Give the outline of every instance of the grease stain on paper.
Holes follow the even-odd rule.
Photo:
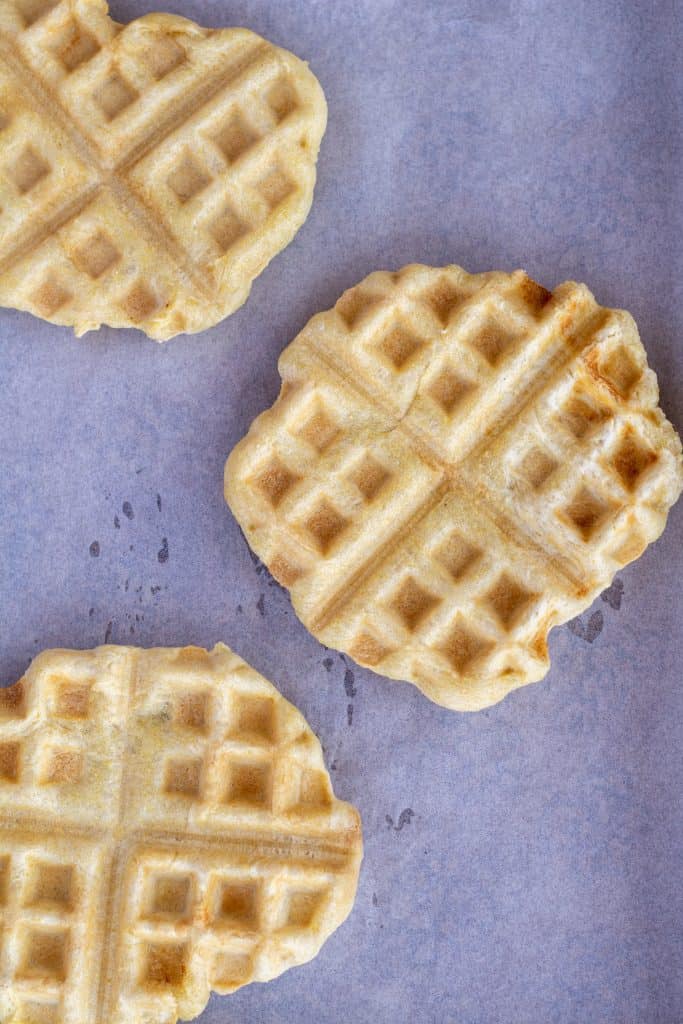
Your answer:
[[[393,819],[390,815],[386,815],[385,819],[388,828],[400,833],[405,826],[410,825],[415,813],[412,808],[408,807],[400,812],[397,824],[395,826]]]

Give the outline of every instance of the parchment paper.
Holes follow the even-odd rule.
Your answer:
[[[683,1018],[681,747],[681,603],[683,504],[673,511],[666,533],[579,621],[552,633],[552,673],[487,712],[465,717],[434,707],[412,687],[383,680],[324,650],[298,622],[283,591],[254,562],[221,496],[224,457],[278,390],[277,356],[308,319],[373,269],[401,267],[405,262],[460,263],[470,270],[523,267],[549,288],[567,278],[587,281],[601,303],[632,310],[661,384],[663,408],[683,428],[683,354],[681,342],[680,156],[681,4],[673,0],[621,4],[612,0],[462,0],[404,3],[397,0],[210,0],[173,0],[167,8],[213,25],[246,25],[309,60],[327,94],[330,114],[312,215],[293,243],[258,280],[243,310],[208,333],[158,346],[136,332],[101,331],[82,339],[25,315],[0,310],[0,663],[3,681],[14,682],[37,651],[52,646],[92,647],[106,640],[149,645],[228,642],[300,707],[322,740],[337,793],[360,806],[365,826],[366,854],[355,912],[311,964],[227,998],[212,998],[202,1024],[403,1024],[679,1024]],[[121,22],[165,5],[161,0],[111,0],[112,13]]]

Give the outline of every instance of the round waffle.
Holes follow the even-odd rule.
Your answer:
[[[362,848],[357,810],[334,797],[319,743],[299,712],[268,682],[222,644],[209,653],[197,648],[147,650],[110,646],[91,651],[48,651],[37,657],[21,682],[0,692],[0,920],[3,926],[0,965],[0,1019],[6,1024],[170,1024],[195,1017],[203,1010],[211,990],[228,993],[253,980],[265,981],[314,957],[327,937],[347,917],[354,900]]]
[[[73,326],[78,335],[102,325],[139,328],[157,340],[200,331],[218,322],[244,304],[254,279],[277,253],[289,243],[306,218],[312,202],[317,155],[326,124],[326,104],[319,83],[301,60],[244,29],[208,30],[176,15],[151,14],[122,27],[110,18],[105,0],[4,0],[0,6],[0,304],[26,310],[54,323]]]
[[[375,273],[343,295],[333,310],[315,316],[281,356],[282,393],[272,408],[258,417],[227,460],[225,496],[253,550],[290,592],[296,613],[321,642],[390,677],[411,681],[434,701],[458,710],[475,710],[497,702],[515,687],[540,679],[549,669],[547,635],[551,627],[580,614],[609,583],[618,569],[637,557],[660,533],[683,484],[680,440],[658,406],[658,386],[630,314],[600,307],[586,287],[568,281],[550,293],[520,272],[470,275],[458,267],[409,266],[397,273]]]

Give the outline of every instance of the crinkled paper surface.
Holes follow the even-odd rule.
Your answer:
[[[174,11],[215,26],[246,25],[308,60],[328,95],[329,115],[312,215],[293,243],[258,280],[243,310],[207,333],[157,346],[138,333],[104,329],[77,342],[69,332],[12,311],[0,310],[0,665],[4,682],[13,682],[38,650],[58,646],[90,648],[105,640],[141,645],[230,644],[299,707],[322,739],[337,794],[360,806],[367,851],[355,911],[311,964],[208,1005],[203,1024],[433,1024],[675,1024],[683,1018],[681,755],[683,504],[673,510],[665,535],[578,620],[551,633],[552,670],[544,682],[515,692],[501,704],[471,717],[434,707],[412,687],[383,680],[320,647],[293,615],[286,595],[253,560],[221,496],[225,455],[278,392],[277,356],[308,319],[373,269],[456,262],[473,271],[521,266],[549,288],[568,277],[587,282],[602,305],[628,308],[635,316],[661,387],[663,407],[679,430],[683,427],[682,268],[680,238],[680,7],[672,0],[649,3],[436,0],[432,2],[299,0],[282,4],[261,0],[111,0],[112,15],[123,22],[152,9]]]

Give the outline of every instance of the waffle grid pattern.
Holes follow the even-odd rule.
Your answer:
[[[253,279],[291,238],[306,217],[312,199],[317,151],[325,124],[324,101],[317,82],[300,61],[244,30],[209,32],[170,16],[148,16],[122,28],[110,20],[101,4],[11,0],[0,15],[0,236],[0,300],[84,331],[104,320],[114,326],[139,326],[159,341],[183,331],[200,330],[231,312],[245,300]]]
[[[199,1014],[211,988],[226,993],[252,980],[267,980],[292,965],[310,959],[351,908],[361,849],[356,812],[334,799],[319,745],[301,717],[266,681],[224,647],[209,654],[198,649],[140,652],[125,648],[104,648],[94,652],[49,652],[36,661],[23,682],[0,693],[0,911],[2,920],[0,1018],[11,1024],[174,1021]]]
[[[436,701],[467,710],[494,702],[515,686],[540,678],[548,669],[547,634],[551,626],[578,614],[623,566],[658,536],[682,485],[680,442],[657,406],[657,387],[630,316],[599,308],[586,288],[568,283],[551,295],[522,273],[469,275],[457,268],[410,267],[397,274],[376,273],[345,294],[332,311],[316,316],[281,356],[282,394],[275,406],[258,418],[226,464],[226,496],[252,547],[291,592],[298,614],[321,641],[392,677],[416,682]]]
[[[297,961],[297,953],[305,948],[308,959],[320,943],[310,939],[332,898],[335,885],[334,874],[314,867],[289,867],[283,884],[283,870],[274,864],[237,865],[231,869],[212,867],[209,857],[206,869],[198,871],[194,860],[183,863],[171,849],[147,848],[136,856],[136,870],[131,889],[133,895],[120,963],[128,966],[130,987],[144,989],[141,1003],[150,1013],[168,988],[181,985],[188,975],[200,976],[206,972],[211,989],[227,994],[256,977],[270,977],[273,947],[277,946],[284,963]]]

